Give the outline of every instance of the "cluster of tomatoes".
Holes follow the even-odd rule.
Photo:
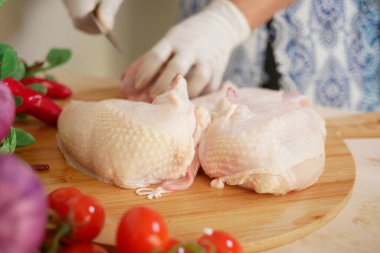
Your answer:
[[[119,224],[116,236],[116,250],[120,253],[189,253],[194,252],[213,253],[243,253],[242,248],[237,240],[225,232],[209,229],[205,229],[205,233],[199,238],[197,242],[181,242],[176,239],[170,238],[168,228],[161,215],[156,211],[144,206],[137,206],[129,209],[123,216]],[[97,244],[93,244],[92,241],[100,232],[103,227],[105,218],[105,212],[100,202],[93,198],[84,194],[75,188],[60,188],[50,193],[47,197],[49,206],[51,210],[47,227],[48,231],[45,241],[41,248],[42,252],[79,253],[105,253],[108,251]]]

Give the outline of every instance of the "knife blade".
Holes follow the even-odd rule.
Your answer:
[[[112,34],[110,30],[108,30],[98,18],[96,14],[96,8],[94,11],[90,13],[90,17],[99,30],[107,39],[120,54],[123,54],[123,52],[116,39]]]

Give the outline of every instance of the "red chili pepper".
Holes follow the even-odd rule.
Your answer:
[[[27,86],[29,85],[38,83],[40,85],[46,88],[47,89],[47,93],[46,95],[52,98],[61,99],[69,97],[72,95],[72,90],[68,87],[64,85],[54,81],[42,78],[32,77],[26,77],[21,80],[22,81],[20,82]]]
[[[5,85],[8,86],[14,96],[18,96],[23,99],[23,103],[16,108],[16,113],[25,113],[33,116],[51,125],[56,125],[59,116],[61,112],[61,108],[55,103],[51,100],[45,96],[32,89],[28,88],[18,81],[14,79],[10,78],[6,78],[2,80]]]

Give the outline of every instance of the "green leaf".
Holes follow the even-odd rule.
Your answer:
[[[44,95],[48,92],[47,91],[46,87],[43,86],[38,83],[34,83],[27,86],[27,87],[34,90],[43,95]]]
[[[29,116],[27,114],[21,113],[17,113],[16,115],[16,119],[19,120],[24,120]]]
[[[23,62],[19,61],[18,62],[17,67],[15,72],[12,76],[13,78],[17,80],[21,80],[25,75],[26,70],[25,69],[25,64]]]
[[[23,98],[19,96],[14,96],[14,100],[15,100],[16,107],[20,106],[23,102]]]
[[[1,73],[0,78],[2,79],[13,76],[13,74],[15,74],[17,70],[19,61],[16,52],[12,49],[9,48],[4,51],[1,62]]]
[[[16,148],[16,132],[14,128],[12,127],[5,138],[0,144],[0,154],[4,154],[13,153]]]
[[[46,74],[45,77],[45,79],[52,81],[57,81],[56,77],[55,76],[50,74]]]
[[[71,57],[71,51],[68,49],[64,49],[52,48],[48,53],[47,58],[46,56],[46,61],[50,64],[50,68],[61,65],[67,62]]]
[[[23,62],[21,62],[17,55],[16,51],[9,45],[7,44],[0,43],[0,78],[12,77],[13,78],[19,80],[23,78],[25,74],[25,67]]]
[[[19,148],[28,146],[33,144],[36,142],[34,137],[30,134],[20,129],[16,128],[15,127],[16,137],[16,148]]]
[[[13,51],[13,48],[9,45],[4,43],[0,43],[0,57],[1,59],[4,53],[7,49],[12,49]]]
[[[2,7],[5,3],[7,0],[0,0],[0,7]]]

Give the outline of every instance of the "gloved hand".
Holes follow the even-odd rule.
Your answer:
[[[112,30],[116,13],[123,0],[63,0],[65,5],[68,10],[69,14],[73,20],[75,26],[79,29],[85,32],[93,34],[100,33],[99,29],[96,26],[93,21],[88,15],[96,9],[96,15],[100,21],[104,26],[108,30]]]
[[[194,97],[203,93],[207,93],[218,89],[229,58],[232,50],[249,36],[250,30],[249,24],[245,17],[237,7],[231,2],[227,0],[215,0],[209,6],[199,13],[189,18],[170,29],[168,33],[147,53],[135,61],[124,73],[122,91],[126,97],[130,97],[130,92],[134,98],[139,97],[139,93],[143,93],[153,98],[166,90],[169,82],[177,73],[187,77],[188,83],[188,88],[190,97]]]

